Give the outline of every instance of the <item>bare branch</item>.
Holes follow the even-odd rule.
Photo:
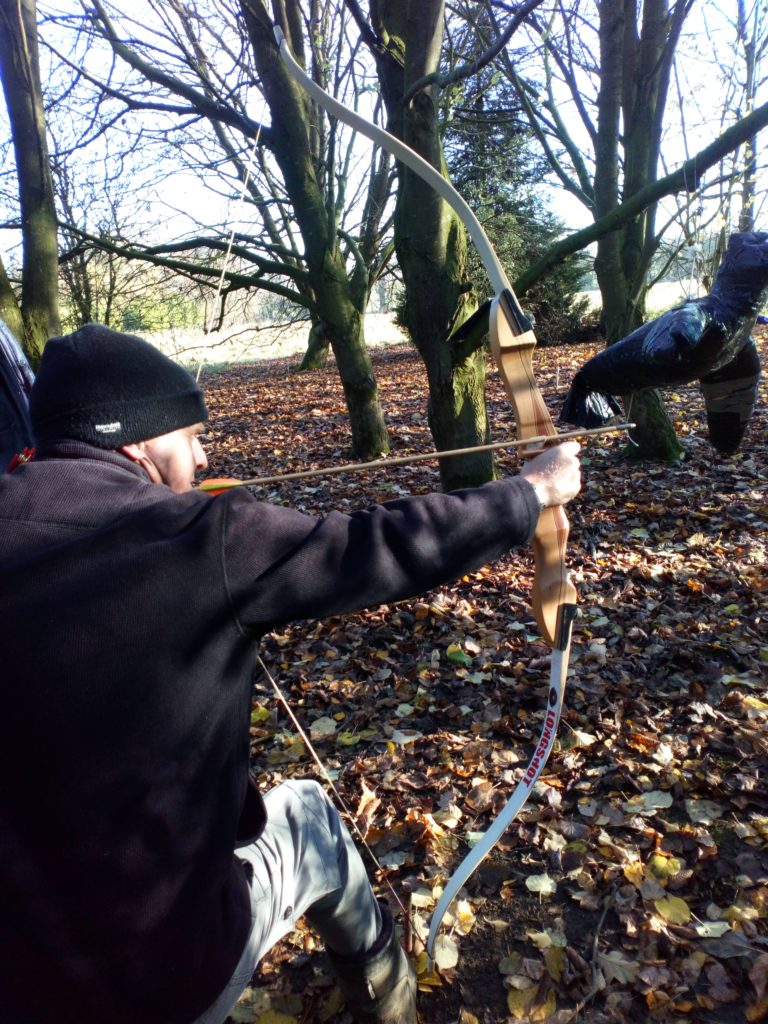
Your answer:
[[[407,106],[417,93],[433,85],[437,85],[441,90],[453,83],[470,77],[486,66],[505,48],[513,34],[531,12],[543,2],[543,0],[527,0],[516,12],[504,32],[481,54],[474,60],[458,67],[446,74],[442,74],[437,71],[423,77],[415,83],[405,94],[403,98],[403,105]]]
[[[514,281],[514,287],[518,294],[524,294],[531,285],[548,270],[559,263],[566,257],[618,229],[664,197],[682,191],[692,192],[697,189],[705,172],[746,140],[753,133],[768,125],[768,104],[767,102],[725,131],[719,138],[686,161],[675,171],[651,183],[591,225],[568,236],[550,249],[545,256],[530,267]]]

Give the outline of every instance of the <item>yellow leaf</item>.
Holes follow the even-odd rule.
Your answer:
[[[251,718],[250,720],[252,725],[256,725],[271,719],[272,715],[268,709],[260,705],[256,705],[251,712]]]
[[[555,1013],[557,1006],[555,992],[551,990],[547,996],[546,1000],[534,1010],[531,1013],[530,1020],[537,1022],[545,1022]]]
[[[462,900],[457,903],[455,914],[459,932],[464,935],[469,934],[476,922],[476,916],[470,904],[467,900]]]
[[[625,877],[632,885],[639,889],[644,879],[645,875],[643,866],[640,861],[635,861],[623,866],[622,870]]]
[[[737,921],[741,922],[745,921],[754,920],[759,918],[759,913],[755,908],[743,906],[731,905],[722,914],[723,919],[730,921]]]
[[[684,924],[691,920],[692,914],[687,902],[680,897],[674,896],[664,898],[655,900],[654,905],[658,914],[666,920],[674,924]]]
[[[439,975],[436,971],[429,971],[417,977],[417,984],[420,991],[429,991],[434,988],[440,987],[443,983]]]
[[[427,973],[429,969],[429,962],[430,964],[429,956],[426,950],[422,950],[414,959],[414,969],[417,975],[420,976]]]
[[[256,1018],[255,1024],[297,1024],[297,1018],[293,1016],[270,1010]]]
[[[508,994],[507,999],[508,1007],[514,1019],[529,1022],[545,1022],[556,1012],[556,999],[554,991],[550,991],[543,1002],[535,1006],[533,1005],[537,990],[534,986],[524,990],[511,990]]]
[[[748,716],[750,717],[754,717],[758,715],[764,715],[768,713],[768,703],[765,702],[754,696],[748,696],[743,699],[744,705],[753,713]]]
[[[562,947],[552,946],[545,951],[544,956],[545,961],[549,975],[555,982],[560,982],[564,968],[564,951]]]
[[[682,868],[680,860],[674,857],[668,857],[661,853],[654,853],[649,859],[647,870],[650,876],[665,884],[671,876],[672,877],[678,874]]]
[[[540,951],[545,951],[554,946],[564,948],[567,944],[567,938],[562,932],[549,929],[542,931],[529,931],[527,934],[528,937]]]
[[[530,989],[520,990],[514,989],[509,991],[507,995],[508,1008],[514,1019],[522,1021],[529,1019],[528,1014],[528,1009],[533,1000],[535,993],[535,989],[531,988]]]
[[[666,992],[660,991],[650,991],[645,993],[645,1000],[652,1019],[663,1021],[669,1019],[672,1003],[672,999]]]
[[[360,735],[352,733],[348,731],[345,731],[338,734],[336,738],[337,744],[343,746],[354,746],[360,742]]]

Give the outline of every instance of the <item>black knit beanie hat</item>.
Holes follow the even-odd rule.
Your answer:
[[[30,414],[37,441],[71,439],[84,441],[101,448],[116,449],[123,445],[150,439],[207,420],[207,411],[202,394],[191,374],[146,341],[136,336],[119,332],[98,324],[89,324],[66,336],[50,339],[46,345],[30,396]]]

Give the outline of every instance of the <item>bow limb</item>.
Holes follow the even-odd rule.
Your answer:
[[[293,58],[281,29],[275,24],[274,33],[281,58],[290,72],[299,82],[307,93],[323,108],[379,145],[429,183],[454,210],[463,222],[477,249],[495,292],[511,289],[509,280],[482,226],[471,208],[457,191],[432,165],[413,150],[394,136],[346,107],[319,87],[305,72]]]
[[[539,629],[552,648],[549,693],[540,738],[525,773],[506,804],[479,841],[459,865],[447,882],[432,916],[427,942],[428,955],[434,962],[434,949],[443,916],[474,871],[491,851],[522,808],[547,762],[555,741],[563,703],[567,673],[572,624],[576,609],[576,590],[568,575],[565,559],[569,525],[562,506],[543,509],[538,521],[533,543],[536,570],[531,598]],[[529,457],[540,450],[540,436],[556,436],[556,430],[533,376],[532,355],[536,340],[511,288],[504,288],[493,300],[490,317],[490,345],[508,396],[514,408],[520,440],[535,439],[526,453]]]
[[[318,86],[293,59],[281,30],[276,25],[274,31],[282,61],[316,103],[391,153],[434,188],[460,217],[480,256],[496,296],[492,305],[490,324],[491,349],[515,412],[520,440],[557,433],[534,378],[531,358],[536,342],[530,323],[523,315],[506,274],[480,222],[468,204],[450,183],[430,164],[401,141],[342,105]],[[565,568],[565,552],[568,535],[568,521],[562,508],[547,508],[541,514],[533,542],[536,570],[532,602],[541,633],[552,647],[551,674],[546,713],[540,739],[527,770],[505,807],[449,880],[432,916],[427,944],[428,954],[434,960],[434,946],[442,917],[466,881],[502,835],[526,801],[553,748],[562,706],[576,593]],[[540,450],[533,444],[527,454]]]
[[[431,961],[435,959],[435,945],[443,917],[462,888],[480,864],[491,851],[525,804],[548,759],[554,745],[562,709],[567,671],[568,655],[567,647],[564,651],[554,650],[552,655],[551,676],[545,716],[539,740],[527,769],[508,801],[483,835],[481,840],[473,847],[448,880],[432,915],[426,946]]]

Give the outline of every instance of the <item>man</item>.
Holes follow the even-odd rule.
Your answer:
[[[47,344],[30,400],[37,455],[0,479],[0,643],[5,654],[0,691],[0,1020],[12,1024],[221,1024],[264,953],[305,913],[326,944],[352,1015],[363,1024],[415,1024],[415,982],[386,907],[376,901],[357,852],[337,814],[315,783],[285,783],[262,798],[249,779],[249,723],[254,645],[269,629],[289,621],[337,614],[407,597],[453,579],[531,538],[542,506],[568,501],[579,490],[578,445],[563,445],[532,460],[517,478],[466,491],[408,498],[347,515],[333,513],[322,520],[258,501],[242,488],[214,498],[193,487],[195,474],[207,465],[199,437],[208,412],[193,378],[141,339],[92,324]]]

